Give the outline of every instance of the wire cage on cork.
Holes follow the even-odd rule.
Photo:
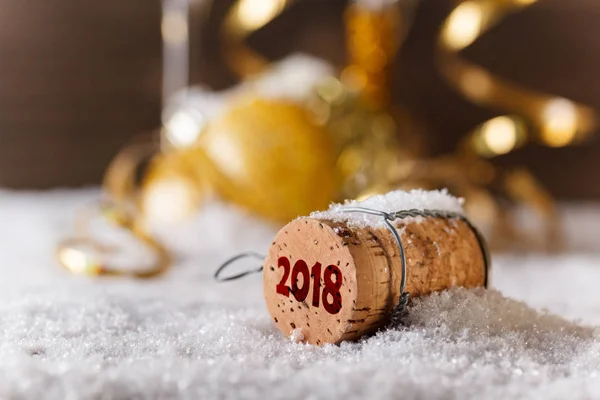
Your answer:
[[[409,193],[396,191],[361,202],[350,202],[344,205],[334,205],[327,211],[296,219],[282,228],[274,238],[263,266],[264,297],[273,321],[285,336],[294,335],[311,344],[338,343],[345,340],[354,340],[382,328],[401,315],[409,297],[417,297],[456,286],[471,287],[486,286],[489,263],[484,239],[463,215],[459,200],[443,192],[413,191]]]

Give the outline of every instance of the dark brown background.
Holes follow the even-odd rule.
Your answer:
[[[117,0],[95,1],[67,0],[0,0],[0,184],[16,187],[48,187],[56,185],[76,185],[98,181],[107,162],[132,135],[155,128],[159,124],[161,79],[160,12],[159,3],[145,0]]]
[[[84,2],[73,0],[0,0],[0,185],[19,187],[45,187],[98,182],[108,160],[132,135],[153,130],[159,123],[161,89],[160,2],[150,0]],[[505,21],[465,51],[467,57],[510,79],[536,89],[572,98],[600,109],[600,80],[596,77],[600,67],[600,4],[592,0],[544,0]],[[433,42],[440,23],[453,3],[447,0],[423,0],[419,5],[413,27],[399,56],[394,92],[397,100],[423,122],[432,149],[437,153],[451,150],[459,137],[479,122],[494,115],[493,111],[480,109],[461,99],[440,80],[433,64]],[[345,2],[336,0],[303,0],[250,39],[250,44],[274,60],[294,51],[306,51],[341,65],[344,59],[342,13]],[[550,149],[532,146],[497,160],[503,164],[524,164],[529,166],[556,195],[574,198],[600,198],[600,187],[595,184],[595,171],[600,169],[600,143],[597,139],[585,146],[563,149]],[[218,90],[236,81],[222,64],[217,31],[230,0],[214,1],[207,20],[201,3],[193,4],[192,34],[191,81],[207,83]]]

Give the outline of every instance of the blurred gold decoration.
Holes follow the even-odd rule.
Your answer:
[[[211,161],[209,169],[211,182],[222,197],[269,219],[284,222],[327,206],[334,198],[336,183],[332,146],[326,133],[308,118],[307,111],[302,107],[293,103],[255,98],[243,99],[231,106],[224,115],[210,123],[206,131],[201,135],[199,143]]]
[[[141,151],[144,147],[133,146],[125,149],[115,158],[106,175],[105,188],[113,199],[127,199],[144,219],[167,222],[182,219],[198,210],[203,200],[213,191],[224,198],[270,220],[283,222],[325,207],[334,199],[338,182],[332,143],[326,132],[310,119],[306,109],[296,103],[252,97],[242,97],[234,101],[221,116],[211,121],[202,132],[194,133],[195,140],[178,147],[166,149],[154,155],[140,172]],[[176,127],[181,132],[193,133],[192,123],[183,122]]]
[[[391,190],[389,174],[390,166],[413,158],[414,132],[399,133],[398,121],[392,110],[389,97],[391,69],[399,49],[405,38],[411,19],[415,3],[411,0],[397,1],[392,0],[374,1],[351,1],[344,15],[349,60],[349,64],[343,69],[339,80],[333,77],[326,79],[317,89],[315,97],[308,102],[308,106],[331,134],[336,145],[337,169],[343,181],[337,199],[364,197],[366,193],[375,194],[374,188],[382,192]]]
[[[331,189],[329,199],[355,198],[378,182],[387,182],[387,170],[399,157],[403,157],[408,153],[399,144],[396,122],[390,113],[389,94],[390,68],[405,37],[411,18],[415,0],[383,0],[371,1],[359,0],[350,3],[345,14],[346,29],[350,59],[349,64],[342,72],[340,81],[332,76],[319,85],[317,96],[308,101],[308,107],[314,114],[315,120],[327,130],[333,141],[337,160],[336,172],[341,179],[340,187]],[[244,78],[265,70],[268,65],[268,61],[245,45],[244,40],[252,33],[264,26],[275,18],[293,2],[282,0],[263,0],[260,7],[250,7],[256,0],[239,0],[231,7],[223,26],[224,49],[230,69]],[[257,209],[259,205],[253,205],[251,209]],[[235,197],[241,196],[238,190]]]
[[[133,237],[147,252],[152,254],[149,261],[145,260],[147,265],[137,265],[140,263],[139,256],[134,260],[135,264],[134,268],[124,268],[120,259],[126,249],[119,243],[105,244],[92,233],[89,228],[93,217],[87,214],[81,216],[77,224],[77,236],[63,241],[57,246],[57,257],[60,265],[70,272],[80,275],[95,276],[107,275],[112,276],[126,276],[136,278],[150,278],[164,273],[170,267],[170,255],[163,245],[145,231],[135,212],[113,203],[105,202],[100,205],[98,209],[100,217],[116,229],[120,230]]]
[[[437,46],[438,66],[445,80],[462,95],[477,105],[515,113],[511,115],[502,115],[484,122],[478,126],[463,140],[453,161],[464,176],[469,176],[467,171],[478,168],[473,163],[482,163],[479,157],[490,158],[509,153],[534,140],[547,146],[558,147],[579,143],[586,139],[597,127],[597,116],[590,108],[567,99],[536,92],[511,83],[494,75],[485,69],[463,60],[458,53],[473,43],[484,33],[500,22],[504,18],[533,4],[536,0],[467,0],[459,2],[446,19],[441,28]],[[562,231],[553,199],[539,182],[526,169],[500,170],[489,164],[486,168],[494,178],[488,182],[475,182],[478,193],[474,198],[472,188],[457,189],[458,193],[465,197],[467,213],[475,207],[480,215],[497,215],[492,221],[492,244],[519,244],[530,247],[560,248]],[[527,235],[519,230],[517,221],[512,220],[507,210],[481,197],[481,189],[490,190],[515,205],[529,209],[538,215],[542,227],[535,235]],[[445,169],[451,170],[448,164]]]
[[[245,39],[253,33],[273,20],[292,4],[294,0],[238,0],[230,8],[224,22],[221,34],[225,59],[228,66],[239,78],[243,79],[256,74],[268,67],[269,61],[245,44]]]
[[[163,139],[163,147],[184,148],[194,146],[198,139],[206,123],[205,117],[200,113],[191,109],[178,109],[172,110],[168,109],[163,112],[164,125],[162,140]],[[168,117],[164,116],[167,113]]]
[[[158,143],[152,140],[133,143],[122,150],[112,161],[105,174],[103,186],[106,193],[114,204],[120,208],[136,211],[139,219],[143,222],[148,219],[161,222],[175,222],[193,214],[210,191],[205,177],[201,172],[202,166],[206,159],[201,149],[196,147],[188,147],[176,152],[162,151]]]
[[[407,30],[402,24],[406,23],[397,2],[388,1],[376,6],[369,6],[362,0],[349,4],[344,16],[349,57],[349,65],[342,70],[341,81],[353,90],[362,92],[368,106],[380,109],[389,106],[389,86],[390,70]]]
[[[208,163],[206,156],[200,147],[189,147],[176,151],[165,151],[155,156],[149,164],[143,180],[139,198],[138,210],[146,220],[162,223],[169,223],[181,221],[196,213],[203,202],[211,192],[210,186],[207,177],[203,172]]]
[[[358,197],[374,186],[385,187],[390,180],[389,175],[390,166],[396,164],[399,160],[410,156],[409,152],[401,146],[398,139],[396,122],[388,112],[375,109],[365,104],[365,98],[358,92],[352,90],[337,79],[332,77],[323,82],[317,89],[315,97],[309,100],[308,107],[315,115],[316,120],[324,126],[333,140],[335,146],[336,162],[336,168],[341,179],[341,183],[336,196],[338,200]]]
[[[105,174],[104,189],[110,200],[101,203],[97,211],[97,217],[111,225],[113,234],[118,232],[130,237],[129,246],[125,244],[105,244],[91,228],[94,216],[87,213],[80,216],[76,224],[76,235],[60,243],[57,250],[57,256],[61,265],[72,273],[92,276],[107,275],[127,276],[137,278],[147,278],[159,275],[167,271],[170,264],[170,256],[167,250],[147,229],[148,221],[173,222],[187,217],[196,211],[205,195],[202,191],[206,188],[202,175],[198,173],[199,149],[193,148],[187,149],[176,154],[161,152],[156,142],[135,142],[125,148],[114,158]],[[144,248],[153,255],[149,265],[124,268],[118,265],[111,265],[111,259],[117,258],[136,245]]]
[[[524,121],[519,116],[500,116],[491,119],[483,123],[473,130],[463,141],[460,146],[460,150],[467,156],[471,153],[488,158],[508,153],[523,146],[526,142],[526,127]]]
[[[520,141],[515,141],[511,148],[502,147],[502,152],[487,151],[495,147],[491,142],[482,147],[476,145],[474,150],[483,156],[488,157],[507,153],[515,149],[526,140],[535,140],[542,144],[552,147],[560,147],[581,142],[587,138],[597,128],[597,117],[592,109],[565,98],[540,93],[514,84],[496,76],[485,69],[466,61],[459,56],[459,52],[473,43],[484,33],[500,22],[505,17],[534,4],[536,0],[468,0],[459,3],[446,19],[441,29],[437,47],[438,65],[443,76],[449,84],[467,99],[480,106],[511,112],[518,115],[534,128],[532,132],[522,128]],[[503,135],[495,135],[488,137],[494,142],[502,141],[504,147],[509,145],[511,132],[505,129]],[[487,140],[484,136],[476,140]]]
[[[138,197],[147,168],[152,159],[160,152],[160,145],[154,141],[137,140],[127,146],[118,153],[113,159],[105,172],[103,186],[113,200],[117,203],[124,204],[124,207],[129,208],[135,207],[137,202]]]

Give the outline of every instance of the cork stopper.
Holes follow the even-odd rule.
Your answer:
[[[322,218],[316,216],[301,218],[291,222],[278,232],[270,247],[263,269],[264,291],[267,307],[275,323],[285,336],[289,336],[300,331],[304,341],[312,344],[339,343],[345,340],[354,340],[364,335],[372,333],[386,325],[400,297],[402,265],[398,246],[389,228],[373,224],[357,224],[354,220],[336,217]],[[406,291],[415,297],[456,286],[475,287],[484,285],[486,276],[486,261],[477,236],[468,223],[460,218],[419,217],[392,221],[400,236],[406,255]]]

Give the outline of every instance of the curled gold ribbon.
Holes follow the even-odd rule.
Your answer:
[[[103,188],[111,198],[110,202],[104,201],[78,216],[75,226],[76,236],[61,241],[56,248],[56,256],[61,266],[71,273],[92,276],[108,275],[113,276],[125,276],[137,278],[150,278],[164,273],[170,267],[170,256],[168,250],[145,229],[143,215],[139,208],[139,196],[150,162],[160,150],[158,144],[152,141],[136,141],[119,152],[111,162],[105,174]],[[155,260],[151,265],[139,270],[123,270],[108,264],[104,257],[123,249],[104,244],[88,230],[95,214],[103,218],[116,228],[126,232],[153,253]]]
[[[267,67],[269,61],[263,56],[246,45],[245,40],[254,32],[263,27],[278,16],[292,4],[294,0],[238,0],[229,9],[221,30],[221,39],[225,60],[229,68],[241,79],[258,73]]]
[[[132,214],[128,213],[114,203],[103,203],[94,211],[99,211],[101,216],[116,226],[127,231],[137,240],[151,250],[156,260],[149,267],[139,270],[124,270],[108,264],[103,257],[120,250],[113,246],[104,244],[92,236],[87,229],[92,217],[88,214],[81,217],[77,224],[78,236],[66,239],[58,244],[56,254],[60,265],[71,273],[92,276],[126,276],[136,278],[150,278],[164,273],[170,267],[170,256],[166,248],[144,230],[141,225],[140,220]]]
[[[591,108],[568,99],[539,92],[522,87],[499,77],[485,69],[467,61],[459,56],[460,51],[467,47],[506,17],[533,4],[537,0],[466,0],[457,5],[446,19],[441,29],[437,46],[438,67],[445,80],[463,96],[478,105],[494,109],[502,110],[521,115],[534,129],[534,134],[524,131],[526,137],[520,135],[518,123],[511,127],[510,123],[494,124],[486,130],[473,132],[473,141],[483,141],[486,147],[474,146],[475,152],[486,157],[507,153],[519,147],[527,139],[531,138],[547,146],[560,147],[580,142],[586,139],[597,127],[597,116]],[[513,121],[512,116],[505,116]]]

